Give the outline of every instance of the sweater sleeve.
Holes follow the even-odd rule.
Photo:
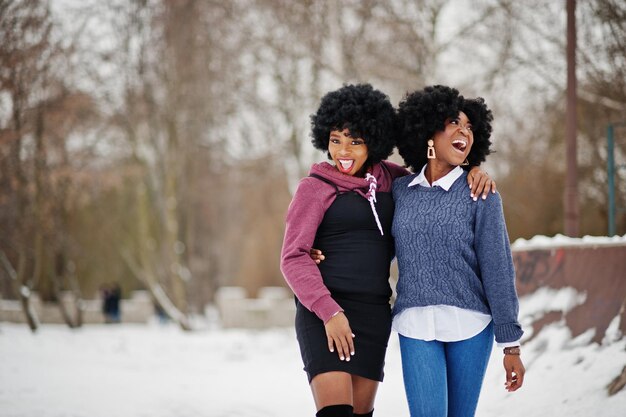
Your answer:
[[[317,180],[310,178],[304,178],[298,186],[288,210],[286,218],[286,225],[281,256],[280,268],[288,284],[301,303],[320,318],[325,324],[336,312],[344,311],[331,296],[330,292],[324,284],[318,266],[310,257],[310,250],[314,242],[317,230],[323,219],[326,210],[323,196],[328,195],[321,188],[324,184]]]
[[[485,200],[479,200],[476,209],[475,240],[474,245],[484,289],[493,318],[495,338],[498,343],[505,343],[519,340],[523,333],[518,320],[519,305],[515,285],[515,273],[500,195],[498,193]]]

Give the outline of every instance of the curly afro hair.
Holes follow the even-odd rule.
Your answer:
[[[427,141],[433,137],[436,132],[444,130],[446,121],[457,117],[460,112],[464,112],[472,123],[474,141],[468,157],[469,166],[479,166],[491,152],[490,147],[491,143],[490,138],[492,130],[491,123],[493,119],[492,112],[488,109],[483,98],[465,99],[456,89],[440,85],[434,85],[408,94],[399,104],[398,116],[399,132],[397,140],[397,146],[400,154],[408,167],[417,173],[427,162]]]
[[[356,85],[345,85],[339,89],[328,93],[323,97],[316,113],[311,116],[311,136],[314,147],[323,151],[328,151],[330,131],[348,129],[352,137],[363,139],[368,148],[368,159],[366,164],[370,165],[381,161],[391,155],[395,145],[396,113],[386,94],[374,89],[370,84],[358,84]],[[331,159],[329,152],[327,157]]]

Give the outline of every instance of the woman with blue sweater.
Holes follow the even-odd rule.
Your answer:
[[[507,391],[515,391],[522,385],[525,371],[519,355],[519,342],[523,332],[517,320],[518,302],[514,281],[515,277],[508,237],[499,194],[475,203],[467,197],[466,173],[460,166],[480,164],[489,153],[492,115],[482,99],[465,99],[457,90],[443,86],[431,86],[408,95],[399,105],[399,120],[401,132],[398,139],[398,149],[405,162],[416,174],[397,179],[392,186],[395,209],[392,227],[399,270],[396,301],[393,310],[393,329],[399,333],[404,382],[411,416],[454,416],[465,417],[474,415],[494,339],[503,349]]]

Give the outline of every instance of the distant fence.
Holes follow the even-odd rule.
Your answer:
[[[532,327],[532,338],[541,332],[542,328],[552,323],[562,322],[568,326],[574,338],[590,330],[594,332],[591,341],[601,342],[611,322],[619,317],[619,329],[622,335],[626,335],[626,240],[592,242],[576,239],[560,243],[551,240],[547,246],[513,248],[513,255],[517,276],[517,289],[520,297],[528,296],[540,289],[569,290],[579,295],[575,305],[553,302],[539,313],[534,314],[531,323],[523,323]],[[288,289],[281,287],[262,288],[258,298],[247,298],[245,289],[238,287],[223,287],[216,293],[216,304],[224,327],[260,328],[274,326],[292,326],[295,309],[292,292]]]
[[[282,287],[266,287],[259,289],[257,298],[248,298],[245,289],[241,287],[220,287],[216,293],[215,300],[221,319],[222,326],[226,328],[232,327],[253,328],[263,328],[281,326],[293,326],[295,314],[295,305],[293,293],[289,289]]]
[[[133,291],[130,298],[120,300],[120,309],[122,322],[129,323],[147,323],[151,317],[154,317],[155,313],[154,305],[147,291]],[[37,293],[33,292],[30,299],[33,308],[37,314],[40,323],[59,324],[65,324],[58,303],[42,302]],[[20,301],[12,300],[4,300],[0,299],[0,321],[19,323],[25,323],[25,318],[22,309]],[[102,312],[102,300],[96,299],[94,300],[83,300],[83,323],[105,323],[104,316]],[[72,315],[75,310],[75,302],[73,296],[69,293],[62,293],[61,301]]]
[[[594,333],[590,340],[597,342],[602,341],[611,322],[619,316],[619,329],[622,335],[626,335],[626,238],[615,242],[564,244],[560,246],[553,243],[545,247],[513,247],[513,257],[517,274],[517,289],[520,297],[531,296],[539,290],[564,290],[577,293],[576,303],[564,306],[560,303],[551,303],[532,317],[532,322],[523,325],[532,327],[532,337],[536,336],[544,326],[561,321],[568,326],[575,337],[590,330]],[[294,296],[287,287],[267,287],[259,289],[257,298],[249,298],[244,287],[220,287],[215,296],[215,305],[219,313],[222,326],[226,328],[251,328],[286,327],[293,326],[295,313]],[[154,307],[147,292],[135,291],[130,298],[121,301],[122,322],[145,323],[154,315]],[[41,302],[35,294],[31,301],[42,323],[63,323],[59,307],[55,304]],[[0,321],[24,322],[24,318],[18,301],[0,300]],[[100,300],[86,300],[83,323],[104,323]],[[72,302],[68,294],[63,300],[71,311]]]
[[[240,287],[221,287],[216,294],[216,306],[219,312],[222,326],[228,328],[264,328],[280,326],[292,326],[295,314],[295,307],[293,295],[287,288],[279,287],[267,287],[259,289],[257,298],[248,298],[245,289]],[[155,316],[155,308],[147,291],[134,291],[129,298],[120,300],[121,323],[146,323]],[[58,324],[65,324],[58,303],[42,302],[37,293],[33,292],[31,296],[31,304],[41,323]],[[26,323],[20,301],[0,299],[0,322]],[[102,299],[83,300],[83,324],[97,324],[105,322],[102,310]],[[65,304],[66,309],[71,312],[75,311],[75,303],[71,294],[65,292],[61,298],[61,302]]]

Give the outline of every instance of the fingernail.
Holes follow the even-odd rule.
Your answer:
[[[469,186],[470,190],[472,187],[472,183],[470,183]]]
[[[473,201],[477,201],[478,198],[477,197],[473,197]]]
[[[470,197],[474,198],[474,194],[472,193],[470,193]]]
[[[330,350],[331,353],[335,351],[334,350],[332,347]]]
[[[353,351],[352,350],[351,355],[355,355],[355,352]]]
[[[342,360],[343,362],[344,358],[343,356],[339,358],[341,359],[339,360]]]
[[[487,197],[487,195],[483,195],[482,198],[484,201]]]
[[[349,362],[350,361],[350,357],[347,357],[346,360],[346,362]]]

